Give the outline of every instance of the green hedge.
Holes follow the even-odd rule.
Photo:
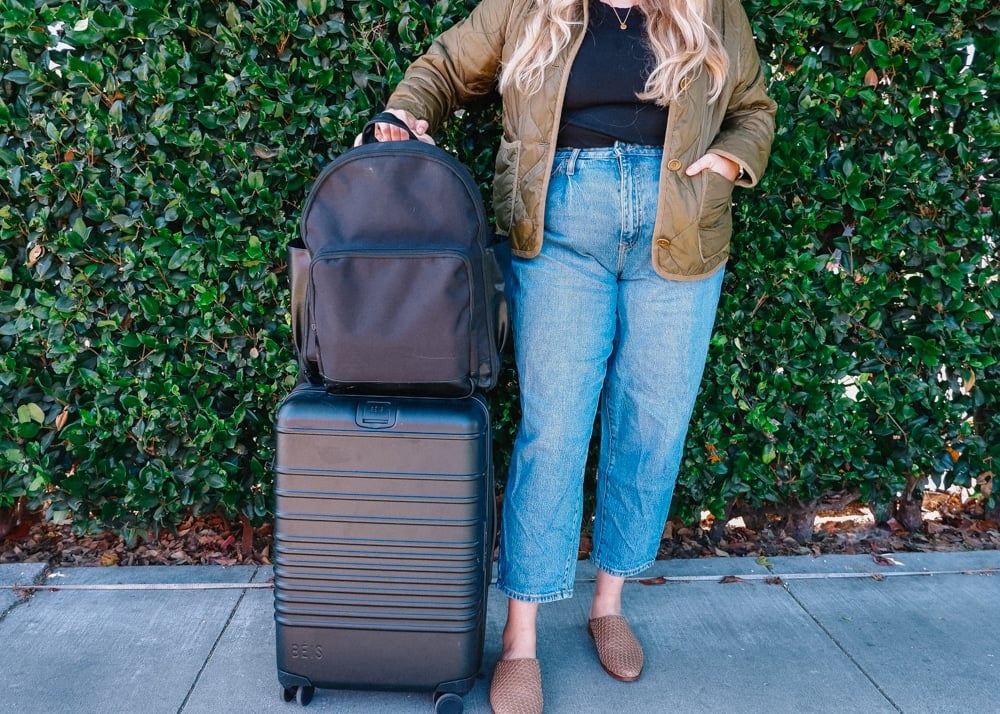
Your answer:
[[[741,227],[683,477],[685,503],[709,505],[717,514],[762,510],[805,519],[789,525],[804,536],[817,506],[862,498],[885,517],[892,507],[909,526],[919,526],[919,495],[928,478],[967,485],[974,476],[987,481],[1000,455],[1000,413],[996,410],[1000,308],[997,207],[998,193],[1000,14],[992,0],[944,3],[784,2],[764,0],[747,4],[771,78],[770,90],[780,109],[771,165],[760,189],[740,202]]]
[[[269,515],[274,411],[295,382],[284,259],[308,185],[323,165],[345,149],[429,39],[467,12],[474,3],[383,0],[107,1],[0,0],[0,508],[20,497],[81,528],[114,527],[128,532],[173,525],[190,512],[217,509],[261,519]],[[991,0],[895,3],[747,1],[780,112],[772,164],[761,188],[738,197],[738,233],[700,402],[690,435],[675,507],[686,518],[707,507],[718,515],[807,512],[832,495],[861,498],[885,511],[896,499],[913,502],[928,475],[960,483],[988,481],[1000,454],[997,188],[1000,20]],[[438,139],[466,163],[487,189],[497,133],[495,106],[479,106],[454,119]],[[517,422],[516,379],[511,371],[495,398],[497,458],[502,471]]]

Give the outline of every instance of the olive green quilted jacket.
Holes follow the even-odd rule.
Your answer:
[[[775,103],[765,94],[765,84],[749,23],[739,0],[716,0],[711,16],[730,58],[730,72],[721,96],[714,104],[707,101],[708,77],[704,71],[686,85],[680,99],[670,105],[664,147],[657,218],[650,247],[654,268],[665,278],[687,280],[703,277],[722,267],[728,258],[732,227],[731,200],[734,183],[709,169],[693,177],[685,176],[685,169],[709,150],[737,162],[744,171],[738,185],[755,186],[767,164],[774,128]],[[545,201],[569,68],[582,41],[584,24],[574,27],[572,41],[546,74],[542,90],[530,96],[511,90],[503,95],[503,135],[496,159],[493,206],[499,232],[510,236],[513,253],[528,259],[538,254],[542,242]],[[471,99],[487,95],[495,86],[500,67],[515,47],[535,0],[483,0],[471,14],[438,37],[426,53],[412,64],[387,103],[388,108],[403,109],[429,122],[432,134],[450,113]]]

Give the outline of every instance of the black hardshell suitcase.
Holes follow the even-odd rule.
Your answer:
[[[372,397],[330,394],[321,386],[301,384],[282,403],[277,414],[275,470],[274,586],[278,677],[285,700],[308,704],[316,687],[329,688],[433,691],[436,712],[461,712],[462,697],[472,686],[481,666],[495,523],[490,421],[487,406],[479,395],[463,399]]]

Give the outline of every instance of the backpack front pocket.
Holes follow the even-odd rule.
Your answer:
[[[370,252],[324,252],[314,258],[310,270],[310,341],[322,376],[328,383],[356,385],[425,384],[454,385],[464,392],[471,379],[472,267],[463,254],[438,251],[412,251]]]

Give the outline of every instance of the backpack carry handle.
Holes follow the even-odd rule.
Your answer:
[[[411,140],[419,140],[407,124],[402,120],[390,112],[385,111],[377,114],[366,124],[362,132],[362,144],[378,143],[375,137],[375,125],[378,123],[388,123],[403,129],[407,132]]]

